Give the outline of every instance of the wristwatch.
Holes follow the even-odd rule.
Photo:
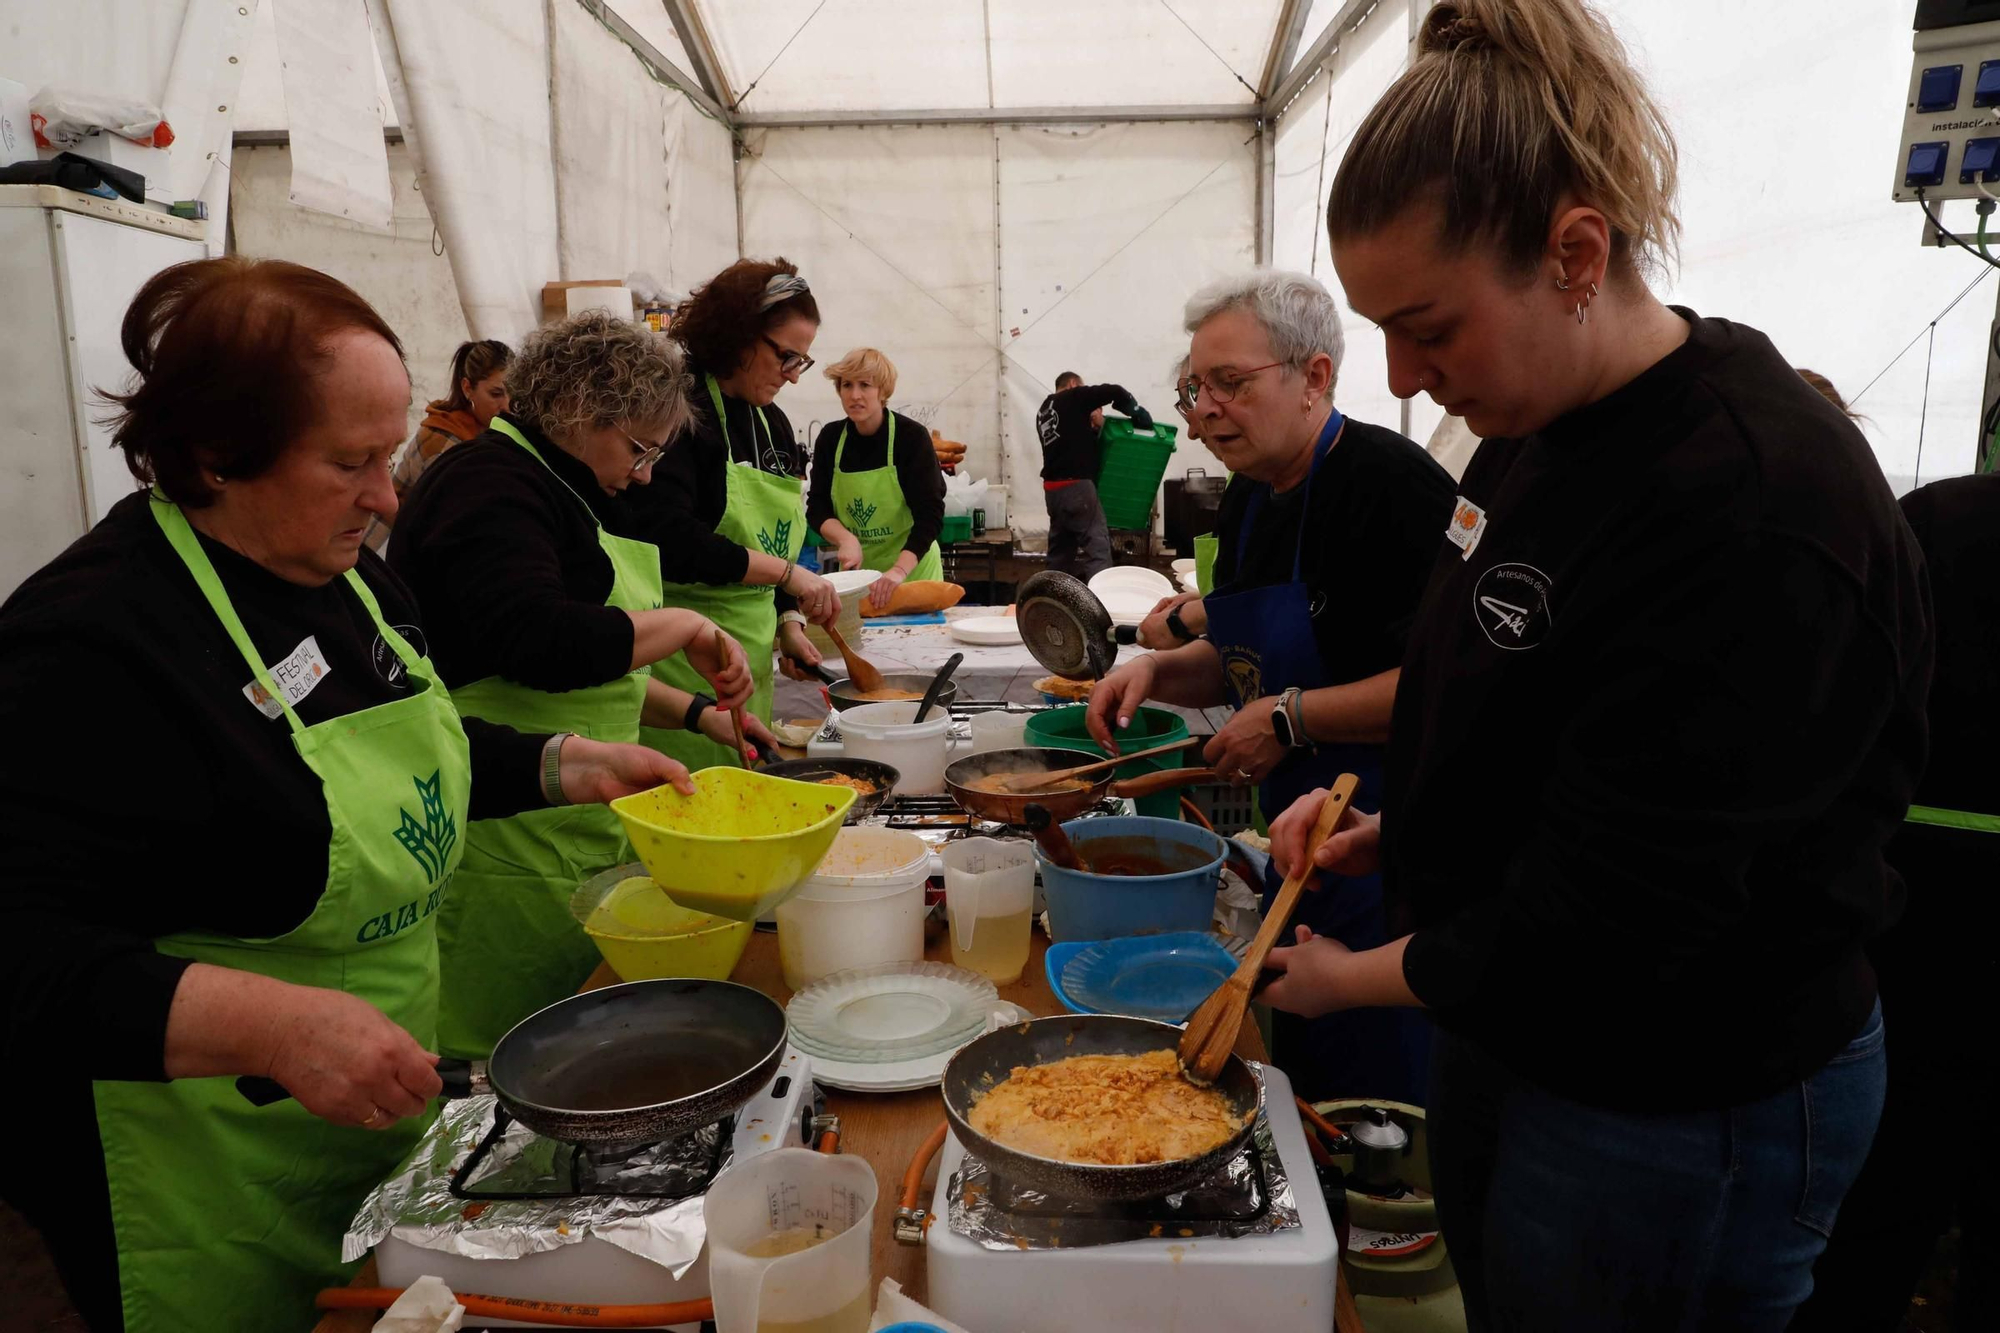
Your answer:
[[[683,718],[683,730],[689,733],[697,733],[699,721],[704,712],[715,706],[717,701],[706,693],[695,692]]]
[[[1282,692],[1272,710],[1272,725],[1274,736],[1287,749],[1310,749],[1314,743],[1304,734],[1301,708],[1298,704],[1303,691],[1300,687],[1291,687]]]
[[[1165,617],[1166,627],[1183,643],[1191,643],[1198,637],[1186,624],[1181,615],[1181,605],[1176,605],[1168,611]]]

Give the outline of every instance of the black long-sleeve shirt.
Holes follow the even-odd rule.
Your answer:
[[[902,546],[920,560],[937,539],[943,520],[945,482],[928,429],[901,413],[885,413],[883,424],[871,435],[862,435],[844,419],[826,424],[820,431],[812,455],[807,505],[808,528],[816,534],[828,518],[839,518],[852,530],[854,525],[835,511],[832,495],[835,455],[843,427],[847,430],[847,441],[841,453],[841,473],[868,472],[888,465],[888,417],[896,419],[896,447],[894,465],[904,498],[912,514],[912,526]]]
[[[1110,405],[1128,416],[1138,408],[1135,398],[1123,387],[1116,384],[1076,386],[1046,396],[1037,412],[1036,425],[1043,452],[1042,479],[1046,482],[1096,479],[1101,459],[1101,447],[1097,431],[1091,427],[1090,416],[1095,410]]]
[[[745,400],[723,395],[727,444],[698,369],[689,398],[694,421],[654,466],[650,485],[629,487],[622,499],[623,523],[612,525],[615,531],[659,545],[663,575],[669,583],[740,584],[748,568],[748,549],[714,532],[726,508],[727,467],[731,461],[751,463],[774,475],[805,477],[805,455],[785,414],[775,403],[760,409],[770,433],[757,423],[754,410]],[[781,608],[791,600],[779,594]]]
[[[0,728],[15,758],[0,769],[0,1057],[17,1078],[33,1080],[39,1145],[4,1176],[0,1189],[47,1233],[75,1297],[113,1328],[118,1287],[90,1080],[161,1080],[168,1012],[186,961],[156,952],[155,938],[196,928],[248,939],[284,935],[313,914],[325,886],[331,825],[319,780],[299,758],[283,713],[271,718],[245,695],[252,672],[149,512],[144,494],[122,500],[97,527],[24,583],[0,609]],[[267,663],[282,662],[310,637],[328,671],[294,709],[307,726],[408,696],[408,673],[344,578],[315,589],[296,586],[205,537],[200,539],[255,647]],[[545,740],[465,718],[472,759],[471,818],[498,817],[541,806],[538,754]],[[415,600],[377,556],[363,549],[358,570],[390,623],[421,653],[427,642]]]
[[[1554,1091],[1592,1104],[1640,1109],[1720,1107],[1767,1095],[1814,1072],[1857,1032],[1876,996],[1862,944],[1893,916],[1897,884],[1882,854],[1910,799],[1926,753],[1923,705],[1934,652],[1921,556],[1863,438],[1752,329],[1687,313],[1688,341],[1625,387],[1528,438],[1486,440],[1465,472],[1454,532],[1477,535],[1468,557],[1440,534],[1440,555],[1406,655],[1393,718],[1383,824],[1389,902],[1415,932],[1404,958],[1405,979],[1440,1021]]]
[[[613,580],[612,565],[600,546],[596,517],[616,515],[588,466],[523,422],[508,418],[535,445],[546,466],[512,441],[492,430],[439,456],[416,483],[398,516],[387,559],[426,609],[432,660],[453,688],[493,675],[551,693],[591,687],[625,675],[630,669],[635,629],[628,613],[605,605]]]

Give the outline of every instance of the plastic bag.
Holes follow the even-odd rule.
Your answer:
[[[166,148],[174,142],[174,133],[157,106],[125,98],[51,86],[43,88],[31,101],[30,117],[37,148],[77,148],[91,132],[102,129],[147,147]]]
[[[950,474],[945,477],[946,487],[944,506],[944,514],[948,517],[968,516],[983,504],[989,484],[985,479],[974,480],[962,474]]]

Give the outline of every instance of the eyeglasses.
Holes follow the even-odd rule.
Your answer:
[[[784,374],[801,374],[816,364],[814,359],[809,356],[785,349],[769,337],[759,334],[760,338],[778,356],[780,372]]]
[[[621,429],[619,433],[626,438],[634,453],[634,461],[630,470],[630,474],[635,474],[658,461],[668,447],[667,443],[654,446],[646,445]]]
[[[1178,409],[1184,417],[1191,416],[1196,409],[1201,390],[1205,388],[1213,402],[1224,405],[1234,399],[1251,377],[1262,371],[1283,365],[1285,362],[1274,362],[1238,372],[1230,371],[1226,378],[1214,372],[1202,377],[1188,376],[1176,384]]]

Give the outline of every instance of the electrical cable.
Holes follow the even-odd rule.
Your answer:
[[[1848,400],[1850,408],[1857,406],[1862,399],[1925,335],[1928,330],[1940,321],[1980,284],[1992,276],[1994,269],[1988,268],[1981,270],[1942,310],[1922,327],[1858,393]],[[2000,344],[1996,344],[1996,354],[2000,354]]]
[[[1986,254],[1955,234],[1945,229],[1926,201],[1924,189],[1920,186],[1916,191],[1916,198],[1924,214],[1937,234],[1990,265],[2000,269],[2000,259],[1996,259]]]

